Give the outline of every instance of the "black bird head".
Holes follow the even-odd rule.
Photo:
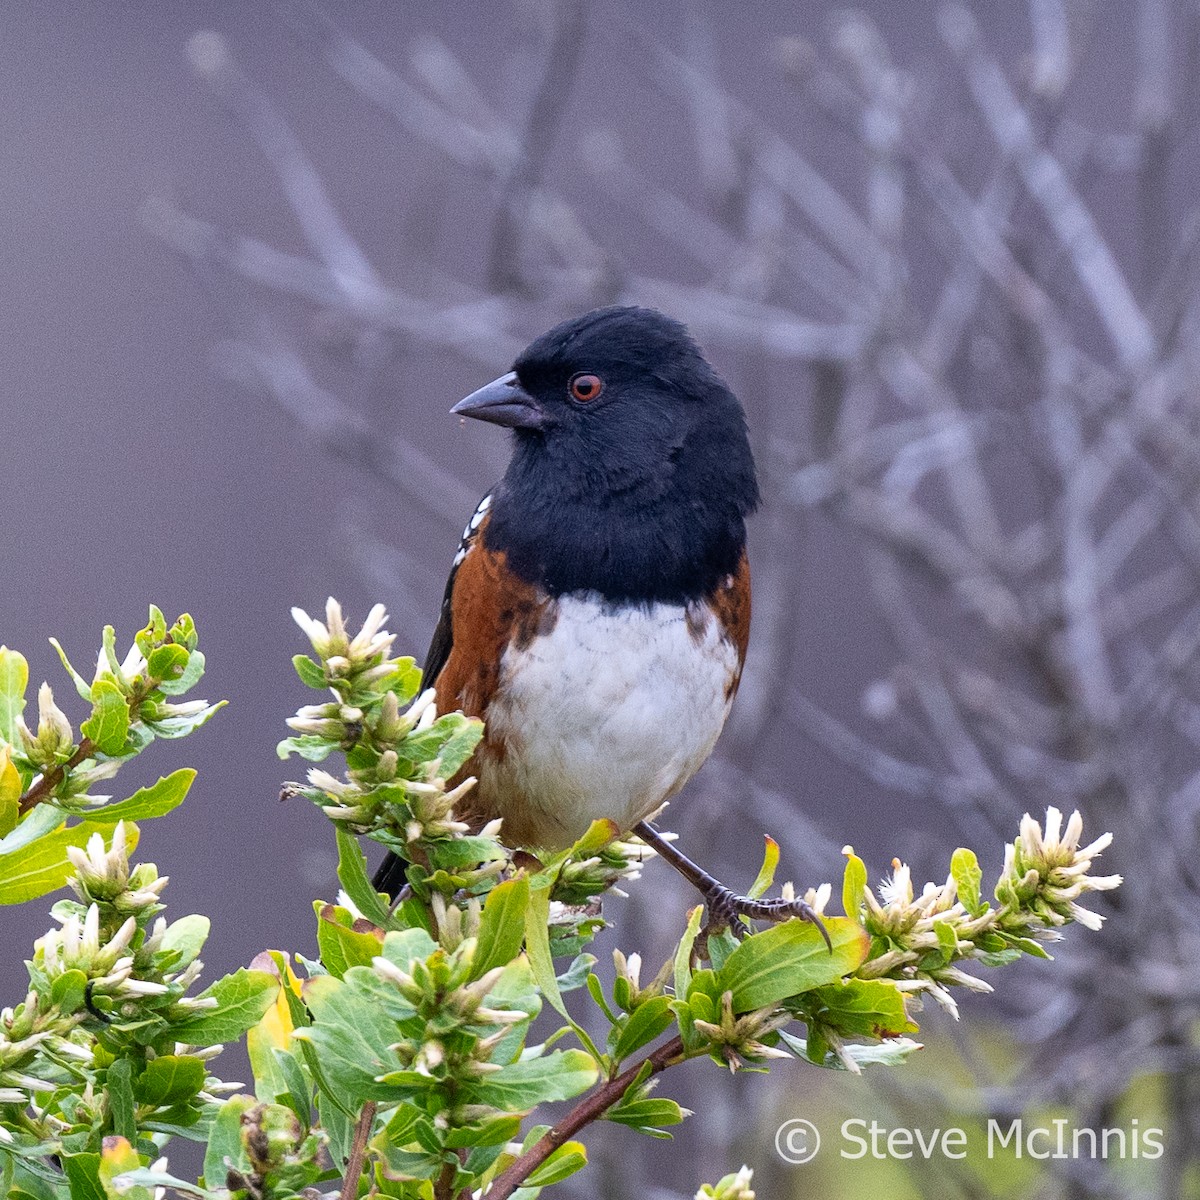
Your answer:
[[[735,569],[745,543],[744,519],[759,503],[744,414],[735,396],[707,362],[683,325],[656,311],[637,307],[608,307],[565,321],[535,340],[516,360],[513,371],[460,401],[452,411],[512,428],[515,439],[513,458],[493,501],[488,542],[507,552],[512,568],[555,593],[593,589],[607,598],[682,601],[703,595],[721,576]]]

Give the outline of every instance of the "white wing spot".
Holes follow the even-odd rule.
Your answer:
[[[466,530],[464,536],[468,535],[479,527],[490,506],[491,498],[490,494],[483,498],[472,517]]]
[[[477,531],[490,507],[491,499],[490,492],[480,502],[475,512],[461,535],[460,544],[453,562],[453,567],[458,567],[465,558],[469,550],[473,534]]]

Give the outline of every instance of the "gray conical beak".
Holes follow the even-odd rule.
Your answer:
[[[521,429],[542,429],[547,423],[546,413],[521,385],[515,372],[510,372],[470,394],[452,407],[451,412],[507,427]]]

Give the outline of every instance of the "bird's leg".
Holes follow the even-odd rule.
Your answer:
[[[796,917],[816,925],[832,953],[832,943],[825,925],[812,906],[801,900],[774,899],[764,900],[737,894],[687,857],[647,821],[643,820],[633,827],[633,832],[702,893],[708,913],[707,928],[727,927],[739,938],[745,931],[740,918],[776,922]]]

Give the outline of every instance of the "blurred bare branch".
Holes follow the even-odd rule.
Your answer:
[[[773,67],[795,92],[796,128],[774,129],[723,74],[706,0],[688,0],[679,48],[647,36],[633,20],[585,32],[582,0],[539,5],[517,54],[526,88],[518,103],[501,101],[441,40],[419,38],[404,65],[383,62],[308,0],[286,0],[281,9],[320,65],[456,171],[492,189],[492,239],[478,279],[383,279],[347,227],[286,119],[215,34],[198,35],[189,48],[194,66],[264,155],[306,243],[307,257],[220,227],[164,199],[147,208],[150,227],[190,263],[269,304],[277,296],[338,317],[363,335],[395,337],[498,371],[548,320],[601,302],[636,301],[672,311],[733,367],[756,434],[769,513],[760,527],[759,618],[739,712],[720,758],[699,778],[691,832],[719,844],[726,813],[797,840],[804,870],[819,870],[854,822],[826,831],[802,811],[804,787],[771,771],[777,745],[796,731],[934,824],[991,840],[1021,812],[1053,803],[1115,832],[1115,854],[1130,880],[1103,936],[1078,941],[1052,995],[1031,971],[1025,1004],[1006,1014],[1015,1045],[1031,1042],[1017,1092],[959,1037],[979,1083],[970,1093],[883,1082],[889,1104],[1013,1114],[1031,1101],[1071,1106],[1081,1125],[1110,1118],[1135,1075],[1161,1075],[1171,1167],[1154,1196],[1177,1197],[1180,1177],[1200,1163],[1196,1050],[1200,940],[1200,417],[1200,218],[1170,181],[1197,109],[1200,11],[1190,0],[1140,0],[1126,7],[1128,70],[1111,81],[1129,116],[1116,122],[1073,102],[1101,6],[1084,0],[1028,0],[1028,57],[1010,65],[992,50],[983,18],[952,2],[936,12],[944,71],[913,74],[866,13],[836,14],[824,49],[791,37],[773,47]],[[314,353],[268,314],[240,318],[219,359],[231,375],[274,403],[325,448],[457,523],[476,498],[455,475],[321,384]],[[861,688],[862,712],[846,715],[804,670],[809,641],[796,613],[806,538],[819,522],[839,528],[863,571],[885,657]],[[644,161],[622,132],[564,122],[584,37],[606,37],[678,111],[695,167],[685,179]],[[599,198],[677,257],[680,270],[655,277],[561,188],[549,163],[569,152]],[[387,540],[363,527],[355,537],[360,565],[415,607],[411,561],[386,571]],[[1058,1183],[1070,1197],[1125,1195],[1119,1174],[1098,1161],[1064,1167]],[[830,127],[838,170],[814,160],[797,132],[810,115]],[[1131,184],[1119,223],[1094,198],[1115,176]],[[970,1179],[946,1175],[938,1194],[978,1195]]]

